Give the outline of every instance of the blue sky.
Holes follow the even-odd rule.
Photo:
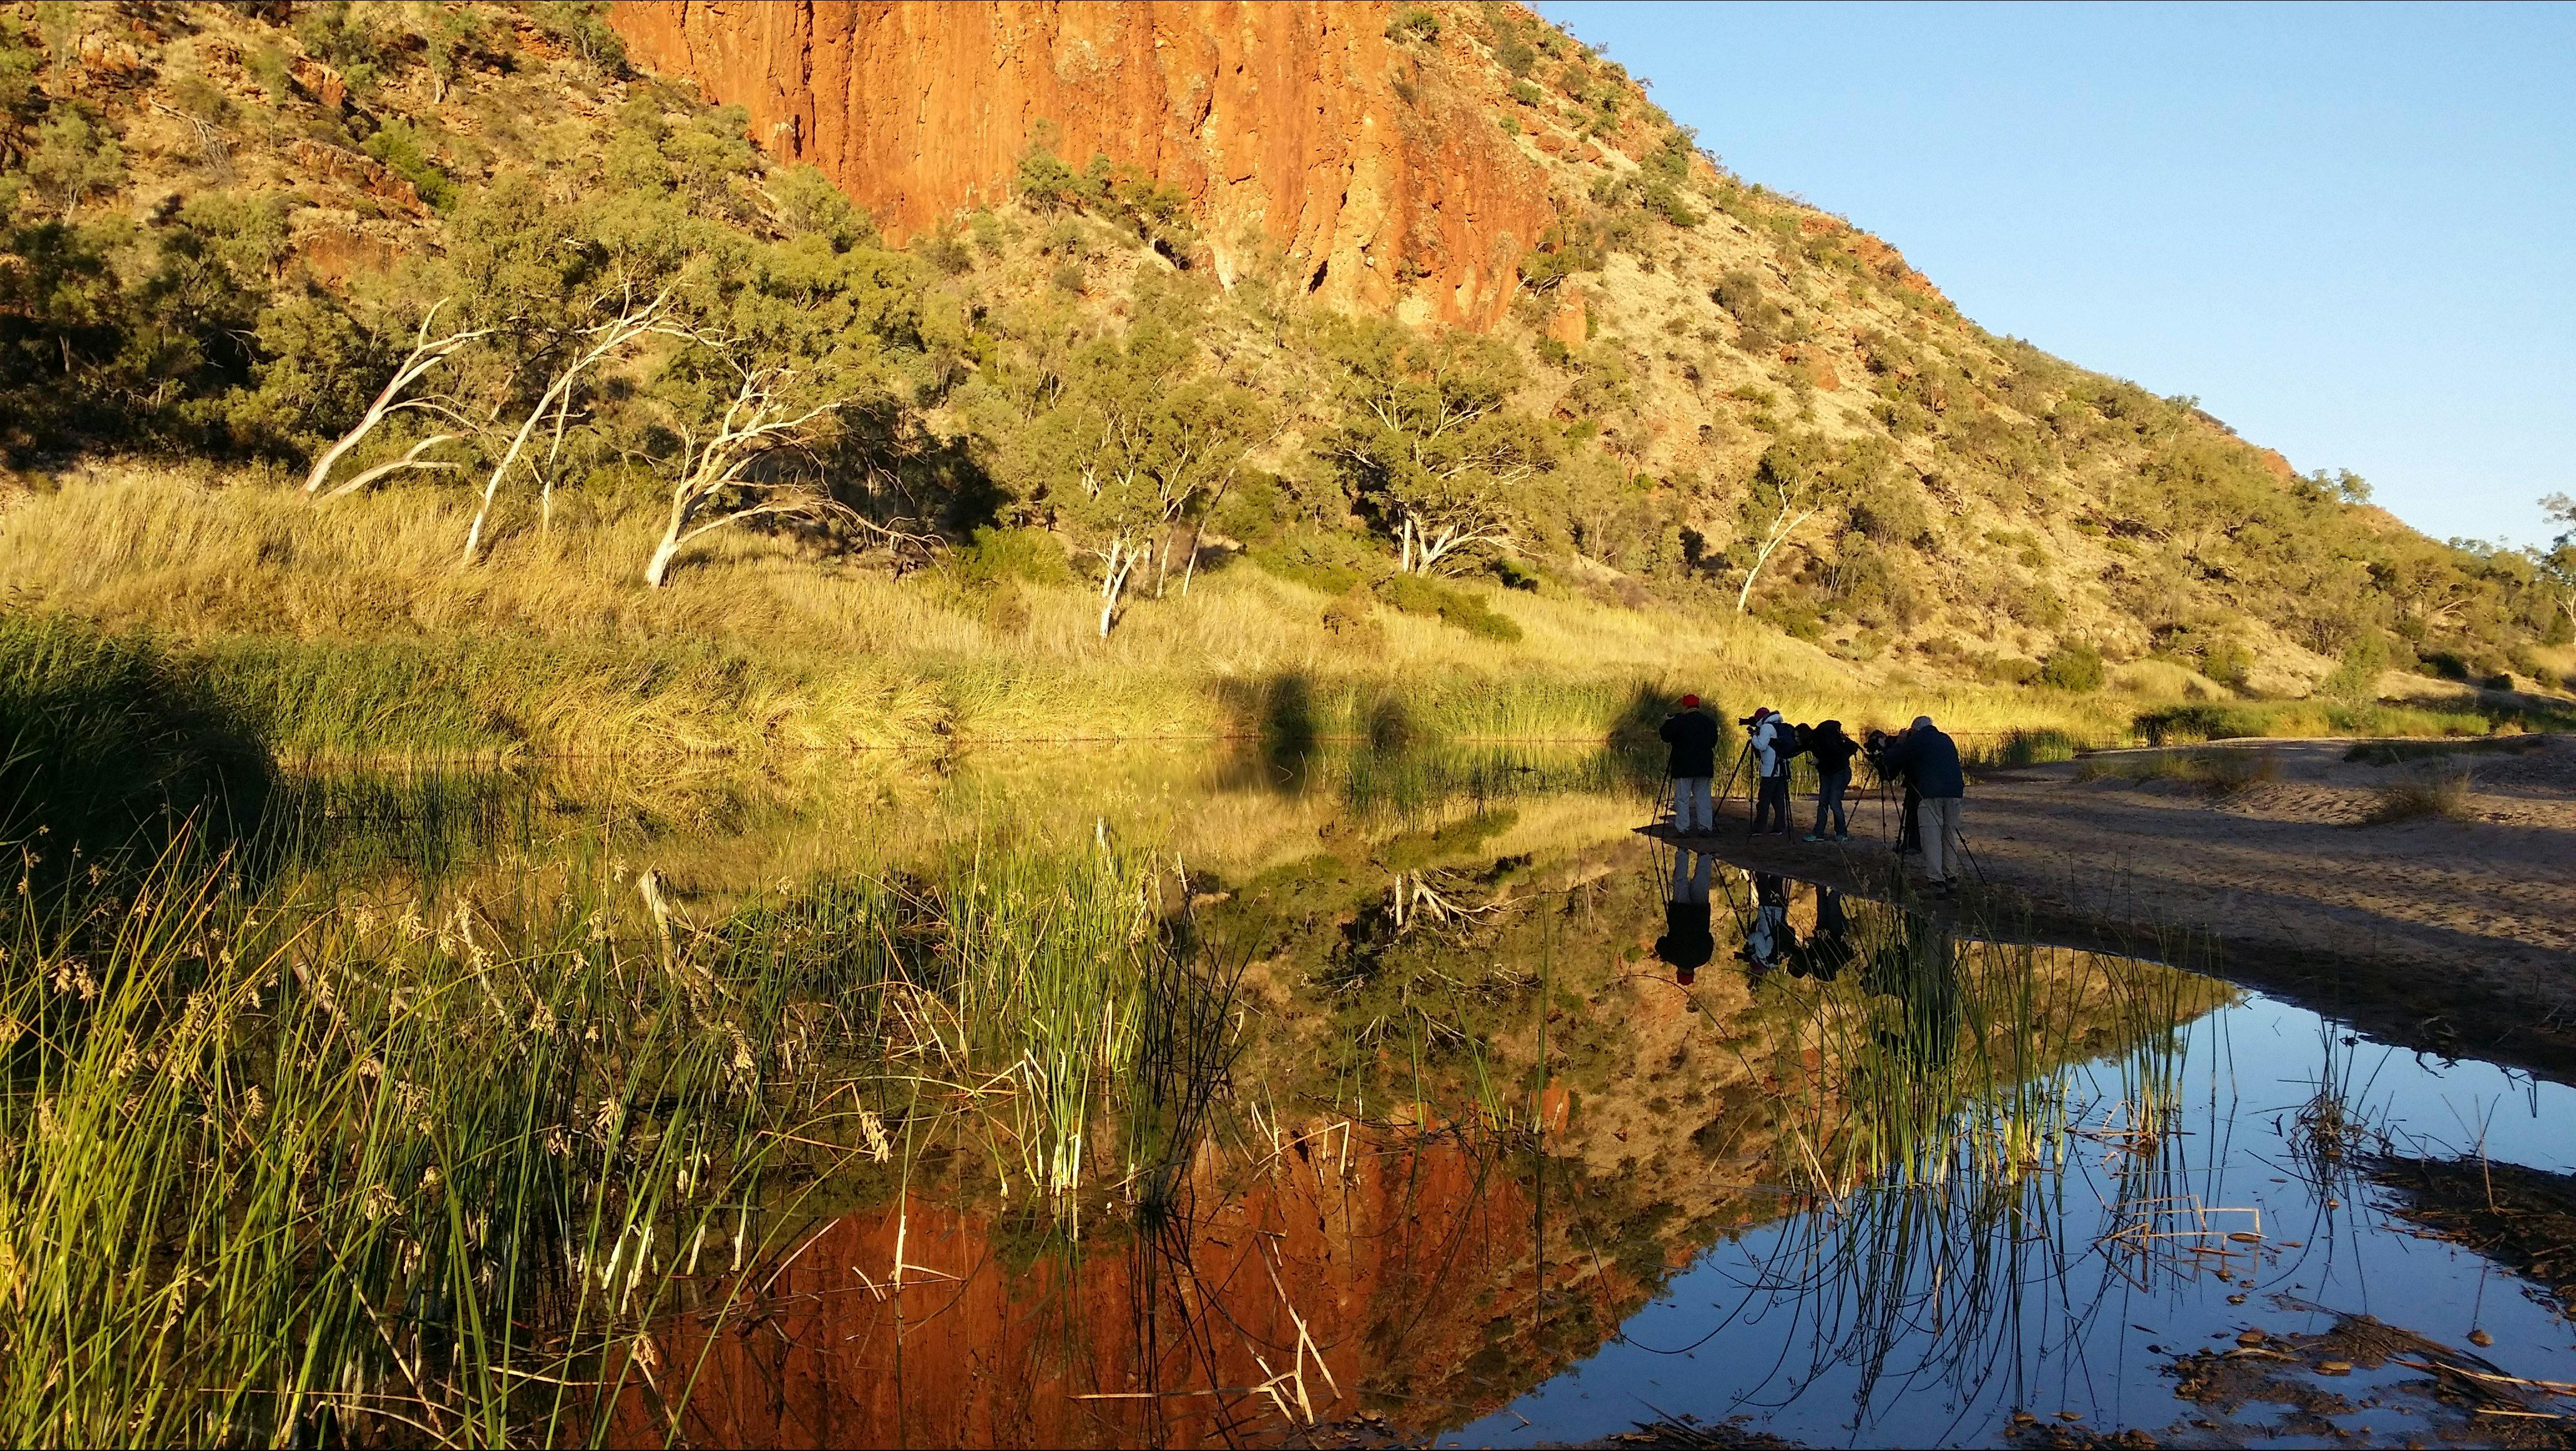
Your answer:
[[[1972,318],[2082,365],[2133,379],[2162,395],[2190,394],[2249,439],[2282,450],[2300,470],[2349,468],[2372,482],[2376,500],[2430,535],[2542,540],[2541,494],[2576,490],[2576,5],[1840,5],[1557,3],[1539,9],[1652,84],[1652,96],[1734,172],[1841,214],[1897,246]]]

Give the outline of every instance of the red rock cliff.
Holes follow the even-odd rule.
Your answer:
[[[781,160],[814,162],[898,240],[961,208],[999,202],[1038,122],[1060,127],[1059,153],[1076,168],[1098,152],[1187,193],[1220,280],[1229,284],[1270,257],[1309,290],[1337,305],[1489,327],[1517,289],[1517,261],[1554,215],[1543,174],[1477,103],[1451,87],[1443,57],[1387,42],[1388,4],[1276,3],[893,3],[639,0],[615,5],[610,17],[638,62],[750,110],[754,138]]]

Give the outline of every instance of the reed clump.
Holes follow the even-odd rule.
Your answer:
[[[683,1405],[688,1371],[661,1362],[656,1328],[681,1301],[719,1320],[810,1184],[859,1161],[886,1159],[925,1103],[991,1123],[1019,1155],[1019,1176],[1058,1197],[1170,1161],[1169,1114],[1117,1131],[1120,1106],[1151,1099],[1203,1117],[1207,1096],[1170,1064],[1222,1065],[1227,1012],[1161,1001],[1205,989],[1180,963],[1143,855],[1115,850],[965,852],[928,878],[881,871],[792,882],[708,910],[658,873],[594,855],[439,888],[388,887],[383,856],[350,880],[305,871],[295,843],[251,843],[224,855],[184,834],[147,867],[39,880],[33,846],[13,848],[22,880],[0,925],[0,1046],[12,1073],[0,1100],[0,1437],[17,1444],[346,1440],[583,1441],[602,1435],[620,1404]],[[301,824],[366,813],[365,793],[344,793]]]

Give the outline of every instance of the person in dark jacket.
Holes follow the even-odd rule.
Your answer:
[[[1960,827],[1965,778],[1954,740],[1937,729],[1929,716],[1921,716],[1884,757],[1889,767],[1902,772],[1921,799],[1916,811],[1916,824],[1927,877],[1936,890],[1952,891],[1961,860]]]
[[[1850,939],[1850,922],[1841,891],[1820,884],[1815,888],[1817,897],[1815,927],[1800,950],[1804,975],[1823,981],[1832,982],[1844,967],[1856,960],[1857,949]]]
[[[1823,842],[1829,811],[1834,824],[1833,840],[1846,841],[1849,837],[1845,797],[1851,781],[1851,761],[1860,745],[1847,736],[1837,720],[1826,720],[1807,734],[1807,752],[1814,758],[1819,779],[1819,792],[1814,826],[1804,839],[1809,842]]]
[[[1714,951],[1709,893],[1713,858],[1706,853],[1676,851],[1665,907],[1665,933],[1654,942],[1656,958],[1675,969],[1675,980],[1678,986],[1689,987],[1695,983],[1696,970],[1710,960]]]
[[[1715,821],[1711,790],[1719,731],[1716,719],[1699,709],[1700,701],[1696,694],[1685,694],[1681,701],[1681,709],[1669,715],[1659,728],[1659,737],[1669,745],[1668,768],[1671,790],[1672,829],[1682,834],[1704,834],[1714,829]]]

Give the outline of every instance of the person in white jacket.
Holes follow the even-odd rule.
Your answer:
[[[1777,712],[1765,707],[1757,710],[1750,740],[1757,778],[1757,792],[1751,834],[1789,835],[1789,762],[1797,751],[1795,729]]]

